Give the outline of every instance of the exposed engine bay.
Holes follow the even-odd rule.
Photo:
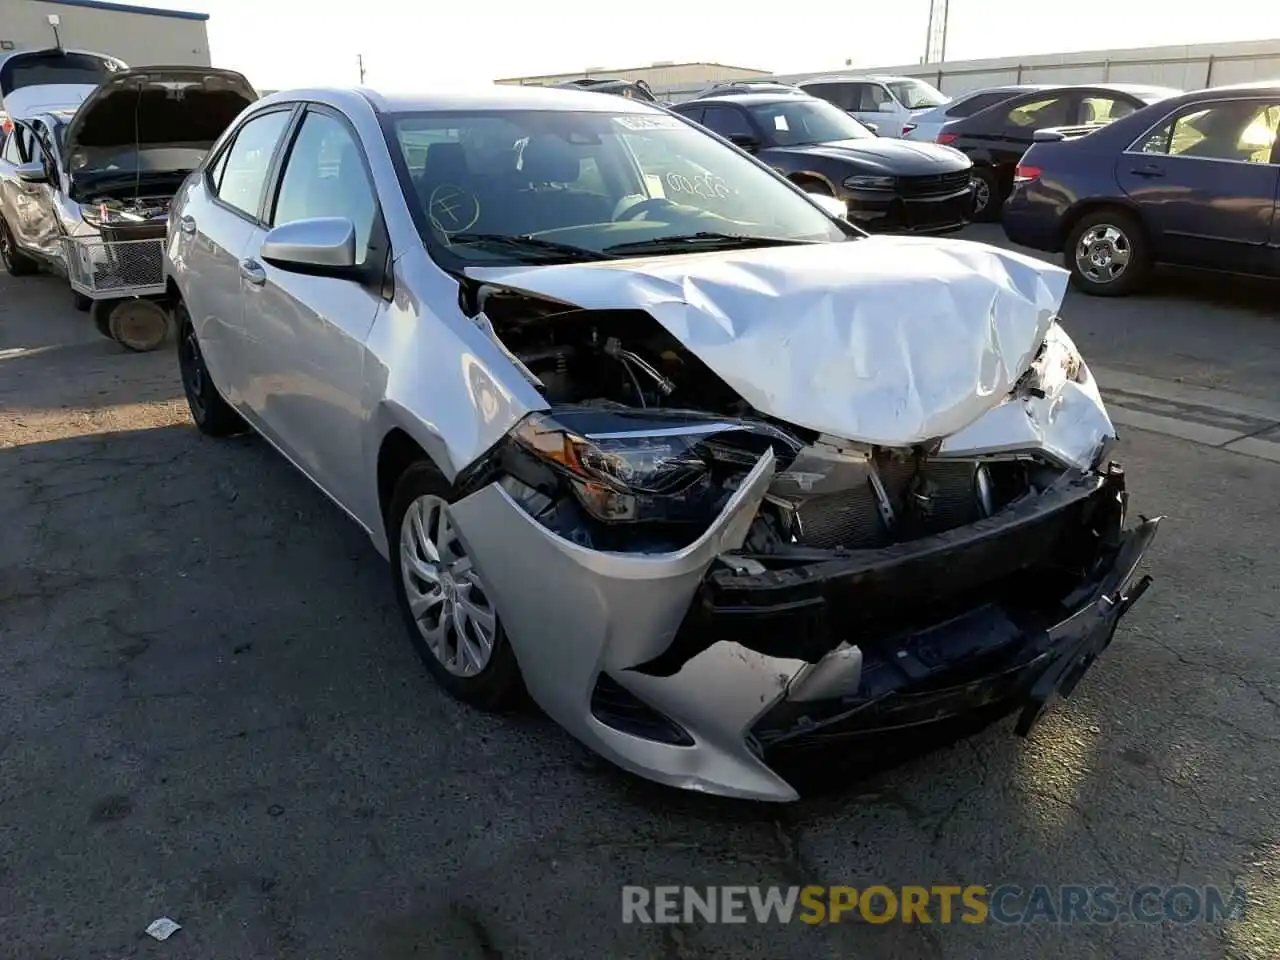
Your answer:
[[[716,516],[763,452],[771,447],[778,467],[741,552],[784,566],[936,535],[992,515],[1014,502],[1049,488],[1063,473],[1062,467],[1028,457],[953,458],[938,456],[938,443],[896,448],[853,443],[782,422],[758,412],[643,310],[589,310],[501,288],[464,289],[463,307],[552,405],[548,414],[532,417],[489,464],[484,480],[496,479],[543,525],[586,548],[642,553],[678,549],[694,540]],[[1025,388],[1034,390],[1034,365]]]

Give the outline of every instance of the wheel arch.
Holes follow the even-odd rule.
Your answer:
[[[816,171],[810,170],[798,170],[789,172],[785,175],[793,184],[802,189],[808,184],[815,184],[824,188],[833,196],[837,196],[836,187],[830,178]]]
[[[1126,199],[1108,197],[1087,199],[1078,202],[1067,210],[1060,222],[1056,239],[1058,250],[1065,253],[1068,238],[1082,219],[1089,214],[1104,210],[1118,210],[1135,221],[1149,247],[1153,244],[1151,234],[1136,204]]]

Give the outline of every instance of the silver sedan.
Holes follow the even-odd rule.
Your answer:
[[[253,428],[363,527],[385,558],[408,632],[433,677],[451,694],[482,709],[507,709],[528,696],[576,737],[624,768],[673,786],[747,798],[790,801],[814,766],[852,764],[1011,709],[1025,732],[1053,695],[1069,693],[1148,582],[1134,575],[1157,521],[1126,526],[1123,470],[1109,459],[1115,434],[1088,368],[1056,320],[1067,278],[1059,268],[963,240],[867,237],[731,144],[651,104],[575,91],[497,88],[472,95],[396,98],[358,89],[276,93],[245,110],[180,190],[170,213],[165,274],[176,307],[182,380],[197,428],[215,437]]]

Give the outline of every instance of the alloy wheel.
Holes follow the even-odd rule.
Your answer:
[[[446,670],[459,677],[474,677],[486,668],[492,656],[497,628],[497,617],[474,567],[452,524],[447,502],[438,496],[423,495],[411,503],[401,523],[400,558],[403,583],[411,614],[428,648]]]
[[[1081,233],[1075,252],[1076,266],[1081,275],[1096,284],[1108,284],[1118,279],[1128,267],[1132,253],[1131,243],[1122,230],[1112,224],[1098,223]]]
[[[973,205],[975,214],[979,214],[983,212],[990,203],[991,195],[991,188],[989,183],[984,179],[979,178],[975,180]]]

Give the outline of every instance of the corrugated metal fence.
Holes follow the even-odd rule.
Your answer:
[[[952,96],[983,87],[1015,83],[1060,83],[1123,82],[1168,86],[1186,90],[1269,79],[1280,79],[1280,39],[1231,43],[1139,48],[942,63],[859,68],[813,73],[778,75],[775,79],[794,83],[819,77],[837,75],[886,74],[915,77],[929,82]],[[655,93],[664,98],[677,101],[696,95],[698,89],[659,89],[655,86]]]

